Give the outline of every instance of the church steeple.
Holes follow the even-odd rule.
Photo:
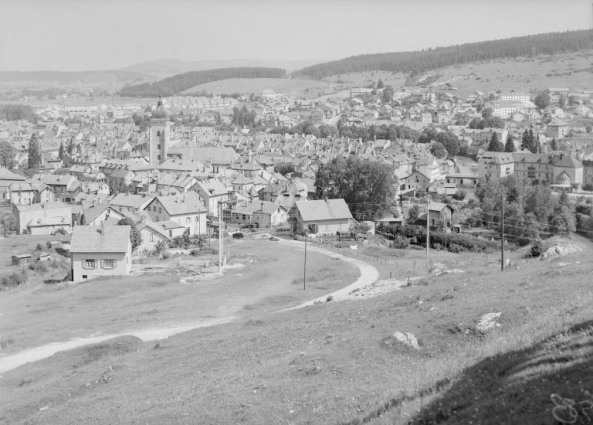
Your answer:
[[[151,166],[156,168],[167,159],[167,153],[170,134],[170,124],[161,97],[159,96],[156,109],[152,110],[152,116],[150,121],[149,134],[149,161]]]

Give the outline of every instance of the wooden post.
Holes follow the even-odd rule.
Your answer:
[[[430,194],[428,194],[427,214],[426,215],[427,220],[426,249],[426,254],[429,255],[430,251],[430,216],[429,218],[430,210]]]
[[[500,232],[501,240],[501,271],[504,271],[504,195],[505,194],[501,193],[501,234]]]
[[[222,232],[223,228],[222,223],[222,202],[219,202],[219,273],[222,277],[222,268],[223,246],[223,236]]]

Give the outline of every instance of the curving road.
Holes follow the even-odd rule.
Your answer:
[[[324,296],[306,302],[297,306],[286,309],[280,310],[280,312],[293,310],[313,305],[320,302],[325,302],[330,295],[333,301],[339,301],[355,289],[374,283],[379,277],[379,271],[373,266],[358,259],[345,256],[344,255],[308,244],[307,247],[307,252],[316,252],[324,255],[328,255],[333,258],[337,258],[345,262],[347,262],[359,268],[360,272],[360,277],[353,283],[345,287]],[[304,242],[295,241],[281,240],[282,243],[297,244],[304,250]]]

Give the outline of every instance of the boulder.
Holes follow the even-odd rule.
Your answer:
[[[483,332],[489,330],[502,326],[498,322],[499,317],[501,316],[501,312],[494,312],[488,313],[483,315],[480,320],[476,327],[478,330]]]
[[[393,337],[397,340],[415,349],[420,349],[417,339],[414,335],[414,334],[407,332],[398,332],[400,331],[393,333]]]

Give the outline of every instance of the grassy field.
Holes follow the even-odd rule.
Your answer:
[[[38,276],[21,287],[3,292],[0,298],[0,311],[3,315],[0,328],[1,338],[14,341],[2,350],[5,355],[53,342],[66,341],[72,338],[118,333],[128,330],[135,330],[232,316],[247,318],[274,309],[288,307],[325,294],[355,281],[359,274],[358,270],[350,265],[322,255],[309,255],[307,261],[308,282],[306,291],[302,290],[303,255],[297,248],[268,241],[229,241],[226,248],[232,250],[228,260],[230,267],[222,277],[199,282],[190,281],[184,284],[179,280],[192,276],[190,266],[198,260],[190,256],[157,263],[162,272],[122,277],[97,279],[78,284],[64,283],[48,285],[43,283],[43,276],[30,272],[29,277]]]
[[[247,93],[253,93],[261,95],[264,90],[269,89],[273,90],[277,93],[290,93],[302,91],[306,89],[329,89],[330,85],[329,83],[322,81],[302,79],[274,78],[234,78],[198,85],[182,92],[186,94],[199,92],[204,90],[209,93],[218,94]]]
[[[556,423],[552,418],[551,392],[580,401],[593,386],[590,320],[593,309],[591,243],[575,236],[574,242],[586,248],[582,253],[545,262],[525,260],[501,274],[498,264],[485,262],[482,256],[462,255],[453,260],[465,273],[433,277],[376,299],[330,303],[283,313],[255,309],[250,316],[225,325],[195,330],[156,343],[144,344],[134,338],[124,338],[65,352],[4,374],[0,384],[6,405],[0,417],[2,423],[113,423],[117,422],[226,424],[231,423],[351,423],[394,424],[413,423]],[[490,332],[477,331],[476,324],[482,314],[501,311],[500,327]],[[392,336],[395,331],[412,332],[419,338],[420,351],[395,342]],[[378,259],[387,255],[379,247],[367,251]],[[399,251],[402,258],[417,252]]]

